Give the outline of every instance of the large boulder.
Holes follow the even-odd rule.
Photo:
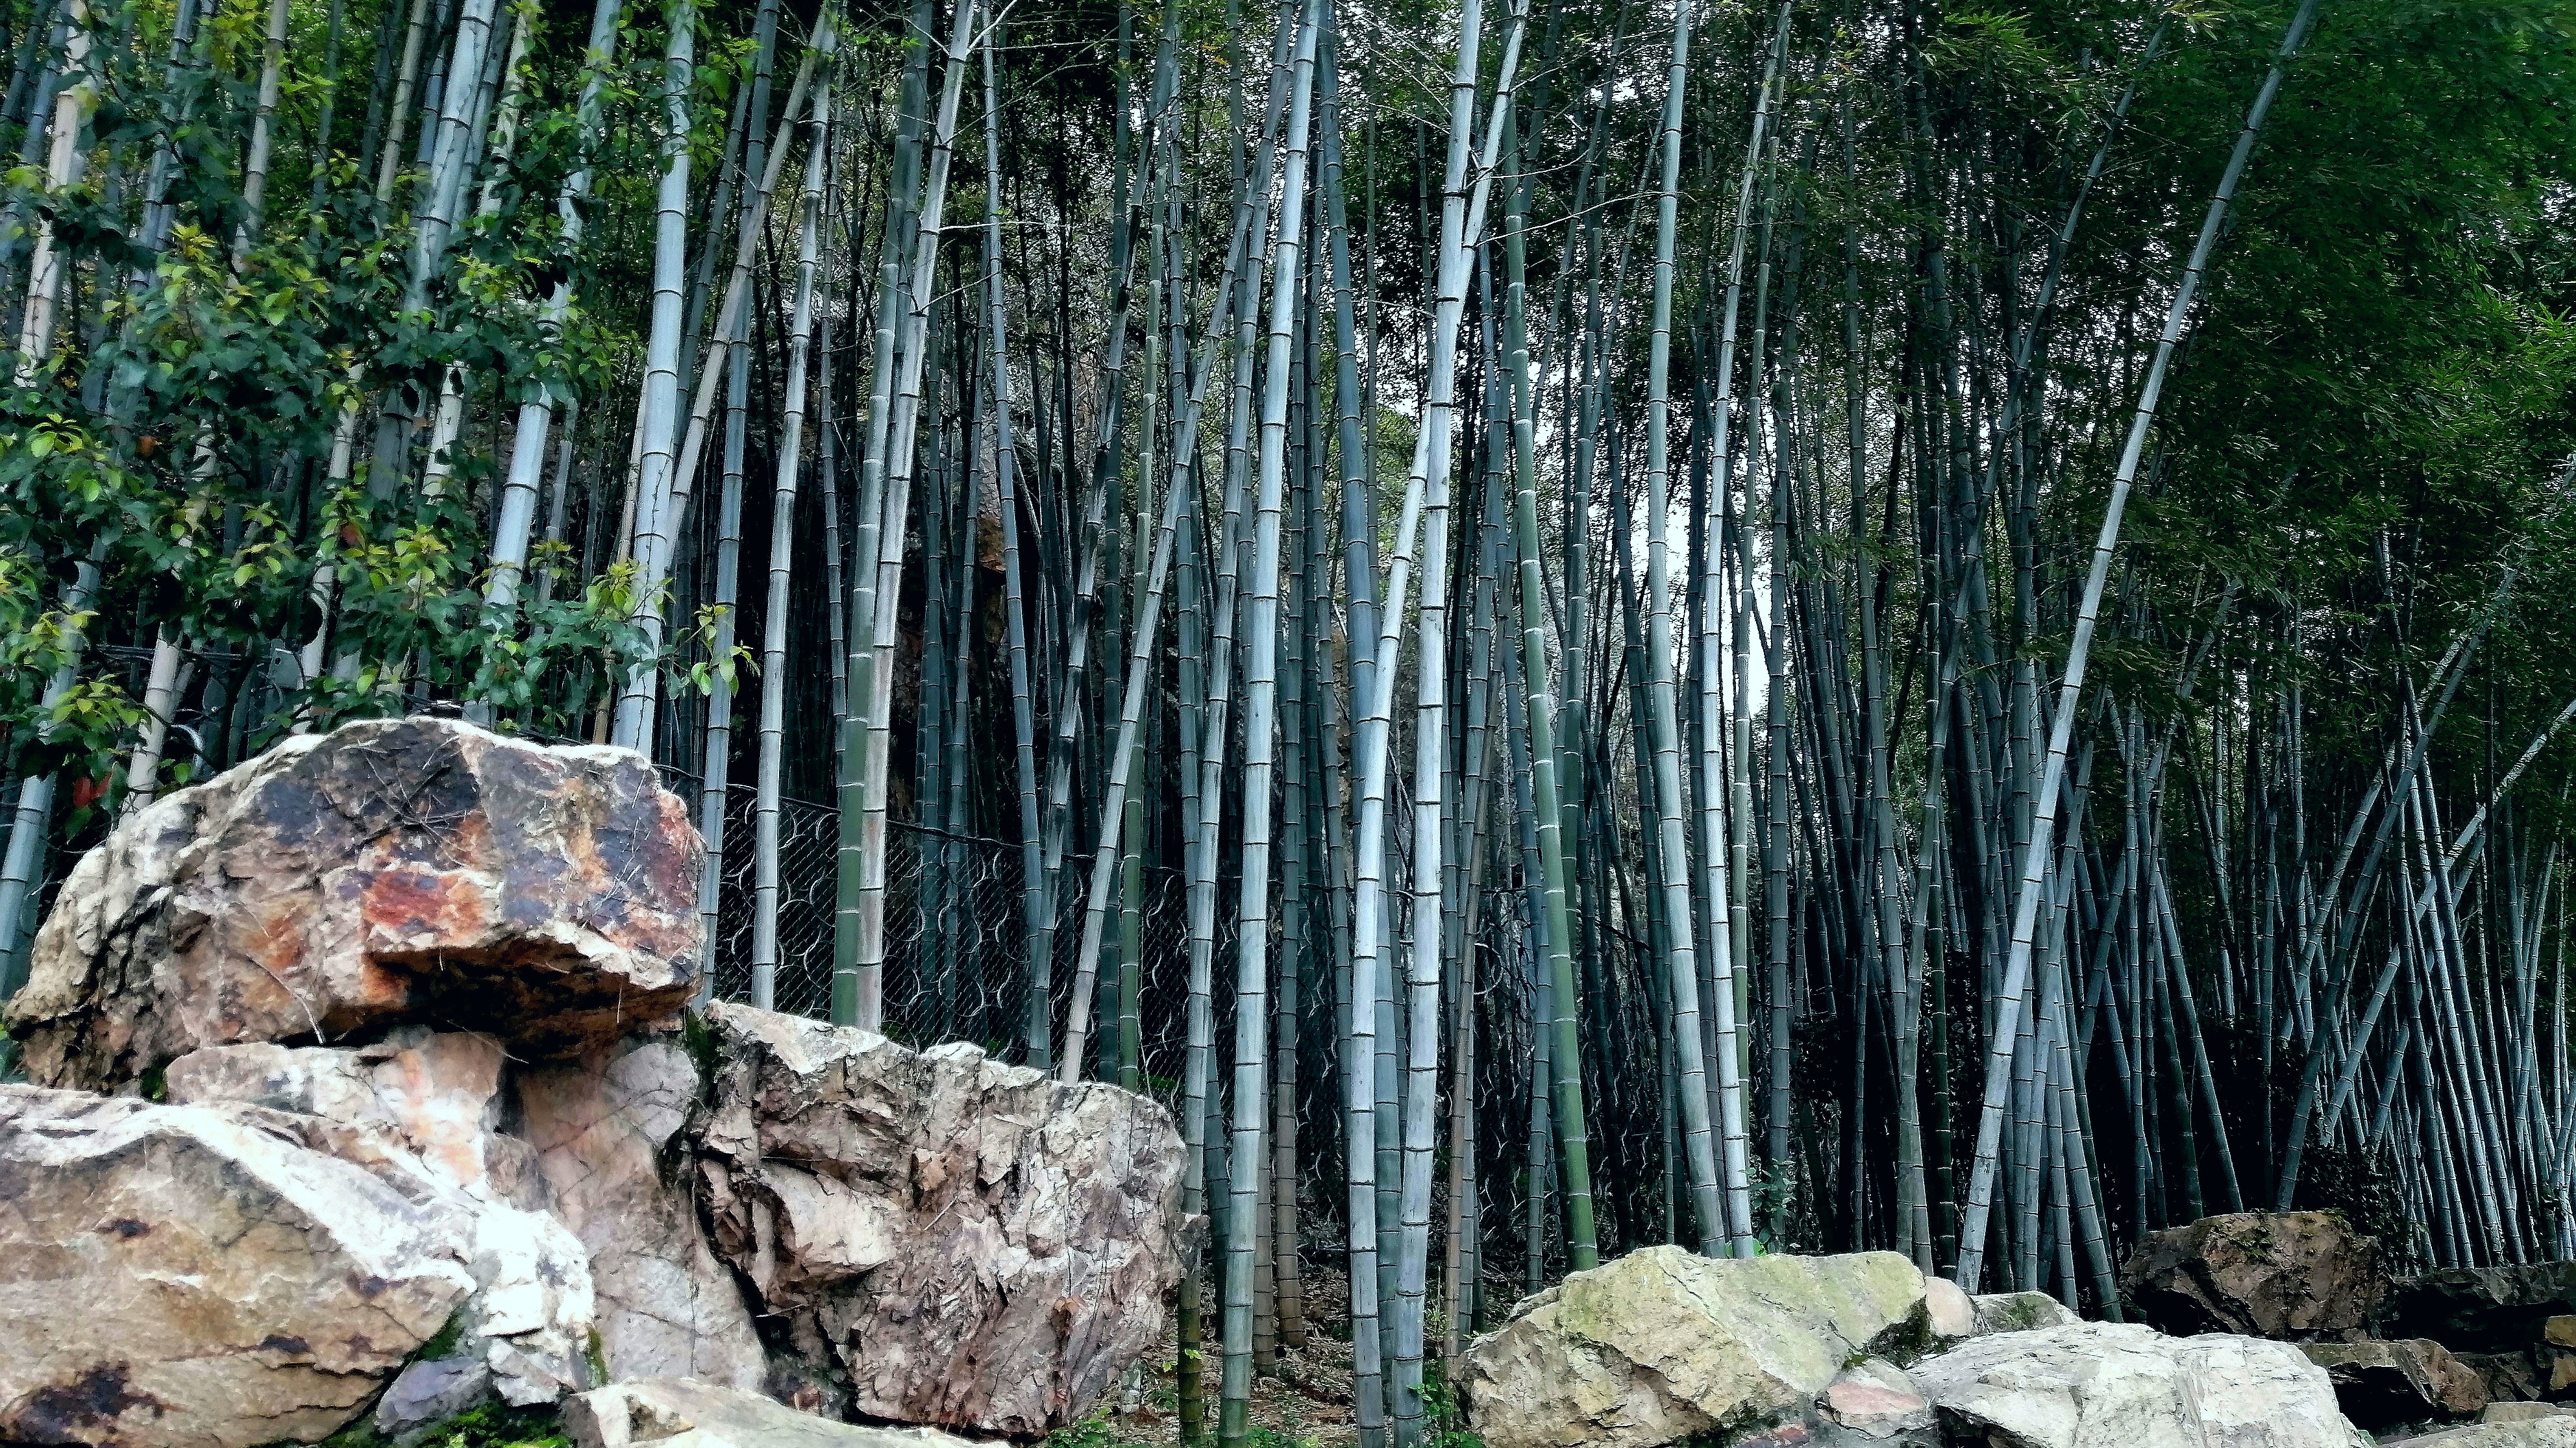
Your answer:
[[[703,848],[679,799],[661,789],[644,757],[623,749],[539,747],[450,720],[413,718],[352,723],[325,735],[299,736],[205,783],[170,793],[125,820],[75,866],[32,946],[30,979],[5,1012],[29,1078],[47,1085],[116,1091],[198,1048],[256,1042],[324,1043],[414,1023],[492,1032],[524,1059],[607,1042],[679,1009],[695,988],[701,926],[695,898]]]
[[[2173,1334],[2230,1333],[2290,1340],[2314,1340],[2358,1336],[2366,1329],[2389,1285],[2375,1240],[2352,1232],[2340,1218],[2322,1211],[2232,1213],[2149,1234],[2121,1267],[2121,1288],[2144,1322]]]
[[[654,1442],[670,1448],[977,1448],[968,1441],[927,1427],[888,1427],[844,1424],[812,1416],[757,1394],[685,1378],[623,1382],[588,1393],[565,1404],[564,1429],[575,1448],[627,1448]]]
[[[2302,1344],[2305,1355],[2328,1371],[2344,1414],[2356,1424],[2375,1431],[2388,1426],[2470,1416],[2488,1407],[2489,1395],[2481,1376],[2430,1339]]]
[[[164,1077],[165,1100],[178,1104],[236,1102],[344,1122],[380,1124],[397,1135],[422,1164],[473,1195],[533,1208],[546,1204],[528,1144],[501,1132],[506,1051],[489,1035],[437,1032],[417,1026],[399,1028],[382,1041],[356,1048],[296,1047],[259,1043],[201,1048],[171,1062]]]
[[[280,1440],[317,1441],[354,1419],[399,1370],[434,1339],[490,1392],[531,1403],[583,1387],[590,1293],[577,1246],[549,1219],[473,1198],[421,1164],[390,1131],[238,1104],[179,1106],[22,1086],[0,1087],[0,1343],[0,1439],[41,1443],[150,1444],[173,1448],[238,1448]]]
[[[1940,1411],[1954,1448],[2365,1448],[2369,1442],[2339,1412],[2328,1373],[2290,1345],[2233,1335],[2170,1338],[2140,1324],[2082,1323],[1981,1337],[1913,1365],[1908,1376]]]
[[[763,1349],[737,1280],[709,1249],[694,1202],[694,1174],[681,1133],[700,1101],[699,1067],[676,1033],[630,1039],[577,1062],[525,1071],[516,1081],[518,1115],[552,1210],[588,1247],[605,1368],[613,1378],[688,1377],[731,1388],[760,1389],[767,1375]]]
[[[2378,1321],[2383,1335],[2431,1337],[2460,1353],[2509,1353],[2522,1351],[2546,1338],[2549,1318],[2576,1313],[2576,1261],[2447,1270],[2396,1281]]]
[[[715,1063],[711,1111],[698,1141],[701,1195],[721,1255],[750,1286],[778,1363],[834,1408],[859,1416],[1032,1438],[1081,1417],[1161,1335],[1165,1296],[1179,1279],[1184,1222],[1177,1206],[1183,1144],[1167,1112],[1149,1099],[1098,1083],[1065,1085],[961,1043],[915,1052],[874,1033],[718,1003],[705,1013]]]
[[[1895,1253],[1714,1259],[1659,1245],[1567,1278],[1516,1306],[1511,1319],[1468,1351],[1461,1381],[1471,1429],[1491,1448],[1549,1448],[1580,1444],[1648,1448],[1685,1439],[1740,1434],[1800,1413],[1851,1363],[1874,1354],[1903,1354],[1928,1338],[1925,1279],[1909,1260]]]
[[[202,1048],[172,1061],[163,1079],[168,1101],[181,1104],[239,1103],[307,1116],[362,1130],[332,1133],[330,1145],[384,1174],[421,1170],[471,1200],[468,1253],[480,1291],[442,1351],[412,1360],[377,1401],[373,1422],[396,1439],[494,1399],[520,1406],[550,1402],[585,1386],[595,1316],[588,1254],[582,1242],[543,1209],[548,1197],[529,1144],[501,1132],[506,1056],[491,1037],[409,1026],[363,1048],[289,1047],[267,1042]],[[401,1151],[375,1149],[389,1140]]]

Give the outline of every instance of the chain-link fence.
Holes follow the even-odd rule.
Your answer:
[[[894,822],[888,828],[884,1024],[887,1035],[917,1045],[967,1040],[1009,1060],[1028,1059],[1031,943],[1019,845]],[[783,798],[778,820],[778,946],[772,1005],[782,1012],[822,1018],[830,1006],[839,820],[833,805]],[[1187,939],[1183,882],[1177,871],[1147,866],[1139,878],[1139,1048],[1146,1075],[1167,1082],[1179,1077],[1179,1009],[1185,1004]],[[715,994],[748,1001],[752,989],[756,798],[750,786],[727,790],[715,947]],[[1069,861],[1054,909],[1048,978],[1053,1029],[1061,1033],[1078,962],[1089,860]],[[1118,969],[1123,943],[1123,890],[1114,883],[1092,1020],[1094,1045],[1116,1052]]]
[[[1019,845],[892,821],[888,829],[883,1030],[912,1046],[964,1040],[1012,1063],[1033,1061],[1029,999],[1035,981]],[[1545,1032],[1536,1012],[1541,963],[1529,938],[1526,894],[1501,887],[1484,892],[1474,952],[1475,1063],[1470,1099],[1479,1237],[1502,1301],[1525,1285],[1528,1252],[1554,1265],[1564,1250],[1553,1211],[1528,1234],[1532,1157],[1551,1195],[1557,1164],[1531,1062]],[[1311,1251],[1337,1251],[1344,1203],[1342,1036],[1347,1007],[1348,897],[1311,860],[1274,894],[1266,1003],[1275,1083],[1282,1055],[1294,1063],[1301,1219]],[[1604,1245],[1665,1239],[1685,1208],[1671,1196],[1676,1130],[1660,1060],[1662,1002],[1632,940],[1604,932],[1601,953],[1577,963],[1595,1179],[1661,1186],[1599,1197]],[[1121,1018],[1132,1023],[1138,1086],[1179,1115],[1186,1061],[1190,954],[1185,880],[1179,870],[1145,865],[1138,877],[1132,1002],[1126,1002],[1124,880],[1112,881],[1083,1075],[1117,1081],[1127,1048]],[[834,805],[789,797],[779,802],[777,954],[773,1006],[819,1020],[830,1011],[839,821]],[[750,999],[755,909],[756,791],[747,784],[727,789],[714,948],[714,992],[723,999]],[[1240,882],[1229,867],[1215,885],[1209,946],[1211,1048],[1207,1103],[1218,1174],[1232,1119]],[[1060,1051],[1078,966],[1092,856],[1085,850],[1062,862],[1046,940],[1047,1052]],[[1397,1091],[1411,1013],[1401,999],[1407,943],[1390,939],[1381,960],[1397,997],[1376,1014],[1379,1092]],[[1442,1118],[1447,1121],[1458,978],[1444,971],[1439,1000]],[[34,903],[38,917],[77,850],[55,851]],[[665,768],[666,783],[697,811],[699,784],[687,771]],[[1448,1220],[1446,1152],[1434,1184],[1435,1220]]]

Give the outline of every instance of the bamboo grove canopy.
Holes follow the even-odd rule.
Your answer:
[[[2568,720],[2576,711],[2576,4],[2556,0],[2347,0],[1989,5],[1922,0],[868,0],[2,0],[0,722],[6,729],[0,987],[69,859],[152,795],[344,718],[443,708],[498,729],[644,750],[700,809],[715,990],[1157,1093],[1180,1114],[1213,1240],[1182,1292],[1182,1428],[1242,1441],[1253,1375],[1306,1332],[1306,1274],[1345,1279],[1363,1443],[1434,1431],[1440,1359],[1523,1289],[1647,1242],[1725,1253],[1866,1246],[2116,1314],[2111,1260],[2142,1231],[2239,1205],[2338,1206],[2420,1265],[2576,1256],[2576,1105],[2568,1036]]]

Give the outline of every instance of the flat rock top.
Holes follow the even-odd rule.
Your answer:
[[[628,749],[541,746],[443,718],[356,721],[325,735],[297,737],[204,783],[170,793],[122,822],[75,866],[30,952],[31,979],[6,1010],[32,1080],[112,1092],[191,1049],[254,1042],[332,1042],[408,1023],[494,1031],[525,1057],[599,1045],[676,1011],[694,990],[701,931],[695,896],[704,850],[681,801],[661,788],[648,762]]]

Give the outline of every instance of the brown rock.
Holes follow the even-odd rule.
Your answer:
[[[2489,1404],[2484,1380],[2440,1345],[2424,1338],[2408,1340],[2302,1344],[2308,1358],[2329,1371],[2342,1412],[2358,1425],[2372,1429],[2475,1414]]]
[[[2315,1340],[2359,1335],[2366,1327],[2389,1285],[2375,1241],[2350,1232],[2337,1217],[2321,1212],[2254,1212],[2216,1216],[2149,1235],[2122,1267],[2121,1287],[2144,1321],[2174,1335],[2221,1332],[2292,1340]]]
[[[1097,1083],[1063,1085],[959,1043],[915,1053],[878,1035],[720,1003],[706,1012],[716,1058],[713,1110],[699,1138],[701,1195],[721,1256],[749,1282],[789,1369],[825,1383],[854,1415],[1033,1438],[1081,1417],[1160,1336],[1166,1295],[1178,1280],[1184,1222],[1177,1205],[1183,1146],[1168,1114],[1152,1100]]]
[[[708,1247],[694,1204],[688,1167],[666,1153],[699,1102],[701,1086],[696,1064],[674,1036],[635,1038],[577,1063],[528,1071],[518,1081],[519,1114],[554,1213],[579,1237],[590,1253],[602,1352],[613,1378],[689,1377],[728,1387],[759,1389],[767,1372],[763,1351],[739,1286]]]
[[[2458,1352],[2454,1357],[2484,1381],[2491,1401],[2535,1401],[2546,1397],[2545,1382],[2529,1350],[2489,1353]]]
[[[2545,1392],[2552,1400],[2564,1400],[2576,1386],[2576,1353],[2544,1344],[2534,1350],[2536,1365],[2545,1382]]]
[[[1863,1448],[1876,1444],[1906,1445],[1910,1448],[1933,1448],[1941,1442],[1937,1413],[1902,1370],[1883,1359],[1871,1358],[1844,1370],[1816,1399],[1816,1415],[1830,1431],[1824,1436],[1849,1448]]]
[[[419,718],[351,723],[327,735],[298,737],[219,777],[163,797],[123,822],[75,867],[31,948],[31,977],[5,1013],[30,1077],[44,1084],[116,1091],[191,1050],[252,1042],[321,1043],[413,1023],[492,1031],[524,1059],[606,1042],[679,1009],[694,989],[700,929],[695,897],[702,848],[679,799],[660,789],[643,757],[617,748],[542,748],[453,721]]]
[[[2558,1315],[2548,1318],[2543,1325],[2543,1339],[2550,1345],[2562,1347],[2576,1348],[2576,1315]]]

